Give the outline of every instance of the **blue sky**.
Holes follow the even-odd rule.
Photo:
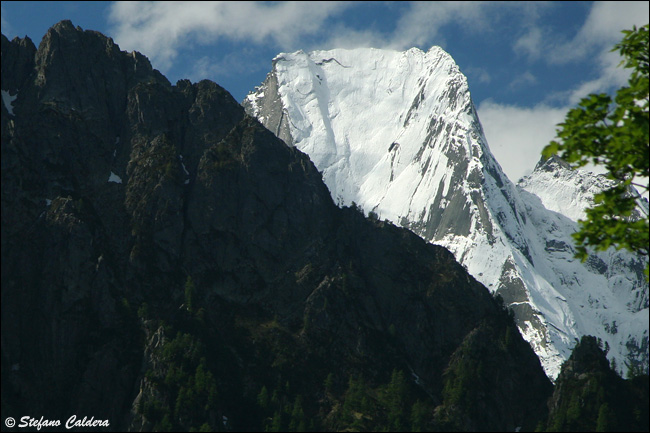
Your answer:
[[[510,178],[515,181],[534,167],[542,147],[554,138],[555,125],[562,121],[567,110],[590,92],[610,92],[626,83],[628,72],[617,67],[620,58],[609,50],[622,38],[621,30],[647,24],[649,11],[647,2],[286,2],[8,2],[2,1],[2,33],[9,38],[29,36],[37,46],[48,27],[65,18],[84,29],[97,30],[113,38],[124,51],[137,50],[149,57],[154,67],[162,71],[173,83],[182,78],[198,81],[205,78],[215,81],[241,101],[248,92],[261,83],[271,67],[271,59],[281,52],[366,46],[404,50],[415,46],[425,50],[434,45],[442,46],[456,61],[469,80],[470,89],[491,149]]]

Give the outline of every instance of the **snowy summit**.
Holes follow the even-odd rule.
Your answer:
[[[642,272],[644,261],[627,253],[611,251],[594,256],[584,264],[574,259],[570,234],[576,229],[576,220],[598,189],[597,175],[581,173],[580,181],[597,187],[571,189],[571,202],[558,195],[550,210],[548,193],[542,201],[535,193],[554,190],[559,177],[572,186],[577,182],[575,172],[561,165],[540,164],[521,186],[515,186],[505,175],[489,148],[469,92],[468,82],[450,55],[437,46],[425,52],[415,48],[403,52],[364,48],[278,54],[273,61],[273,67],[263,84],[243,100],[246,110],[287,143],[307,153],[321,172],[334,200],[340,205],[358,204],[363,210],[408,228],[429,241],[447,247],[474,277],[503,299],[515,312],[519,329],[538,354],[549,377],[555,378],[577,339],[586,334],[599,337],[610,346],[609,358],[616,358],[619,365],[648,362],[648,299]]]

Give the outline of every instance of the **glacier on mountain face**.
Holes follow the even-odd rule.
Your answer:
[[[549,377],[555,378],[576,340],[584,334],[595,335],[608,345],[610,359],[616,358],[619,367],[629,362],[648,366],[648,307],[647,286],[642,273],[645,261],[628,253],[616,251],[595,254],[584,264],[573,258],[572,234],[576,229],[576,221],[603,183],[600,177],[584,172],[575,172],[554,159],[539,164],[534,172],[514,186],[491,154],[470,95],[467,81],[450,55],[437,46],[425,52],[415,48],[404,52],[367,49],[282,53],[273,60],[273,68],[262,85],[246,97],[242,105],[280,138],[310,155],[339,206],[355,203],[365,211],[408,228],[429,241],[447,247],[471,273],[514,310],[519,329],[538,354]]]

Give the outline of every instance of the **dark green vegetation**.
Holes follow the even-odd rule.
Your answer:
[[[568,361],[564,364],[560,375],[557,380],[555,392],[549,403],[550,414],[546,427],[548,431],[648,431],[650,427],[649,393],[650,394],[648,375],[641,375],[625,381],[610,368],[609,363],[598,341],[593,337],[584,337],[577,345]],[[540,425],[538,430],[544,430],[544,425]]]
[[[333,204],[317,170],[305,155],[287,146],[245,113],[232,97],[214,83],[179,81],[174,87],[140,55],[120,52],[110,39],[63,21],[49,30],[37,51],[28,39],[2,40],[2,89],[18,95],[11,114],[2,105],[2,417],[24,415],[65,420],[72,414],[110,420],[110,430],[308,431],[313,430],[531,430],[547,421],[547,401],[554,391],[531,348],[523,341],[508,312],[458,264],[447,250],[429,244],[406,230]],[[113,172],[123,183],[106,182]]]
[[[649,234],[648,215],[639,214],[636,203],[638,195],[630,193],[630,186],[634,185],[643,192],[648,192],[648,185],[634,184],[635,176],[648,178],[650,165],[649,116],[649,25],[624,31],[625,37],[612,51],[619,50],[624,59],[621,65],[631,70],[628,85],[618,90],[614,99],[606,94],[592,94],[581,100],[578,107],[570,110],[557,132],[560,142],[553,141],[542,151],[546,158],[556,153],[574,167],[581,167],[589,163],[604,165],[608,172],[608,177],[616,182],[615,186],[595,196],[596,206],[586,210],[587,219],[580,222],[580,230],[573,235],[578,243],[578,256],[585,261],[588,257],[587,247],[592,246],[603,251],[613,246],[648,256]]]

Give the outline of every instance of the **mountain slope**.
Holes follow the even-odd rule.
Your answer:
[[[48,31],[37,50],[29,39],[2,40],[2,105],[2,417],[29,414],[51,420],[82,414],[110,422],[109,430],[324,430],[408,428],[411,412],[417,413],[417,429],[475,426],[488,430],[531,428],[545,417],[545,403],[553,389],[536,357],[521,337],[507,313],[445,248],[428,244],[409,231],[384,222],[368,220],[354,208],[336,208],[319,173],[306,155],[276,138],[215,83],[180,81],[172,86],[141,54],[121,52],[111,39],[63,20]],[[463,362],[478,357],[500,381],[465,382]],[[459,395],[485,395],[480,407],[458,400]]]
[[[573,260],[569,239],[576,226],[570,218],[546,209],[538,197],[510,183],[489,150],[464,77],[451,57],[437,46],[425,53],[415,48],[404,52],[364,49],[285,53],[278,55],[265,82],[243,100],[243,106],[281,139],[307,153],[321,172],[334,200],[340,205],[358,204],[364,211],[408,228],[429,241],[447,247],[467,270],[495,293],[500,294],[515,312],[520,330],[534,347],[550,377],[556,377],[576,338],[584,334],[595,334],[611,345],[610,357],[648,366],[648,310],[647,285],[639,271],[643,266],[642,259],[623,253],[596,254],[585,266]],[[583,192],[579,203],[589,201]],[[625,331],[618,336],[612,327]],[[545,182],[537,175],[538,186]]]

